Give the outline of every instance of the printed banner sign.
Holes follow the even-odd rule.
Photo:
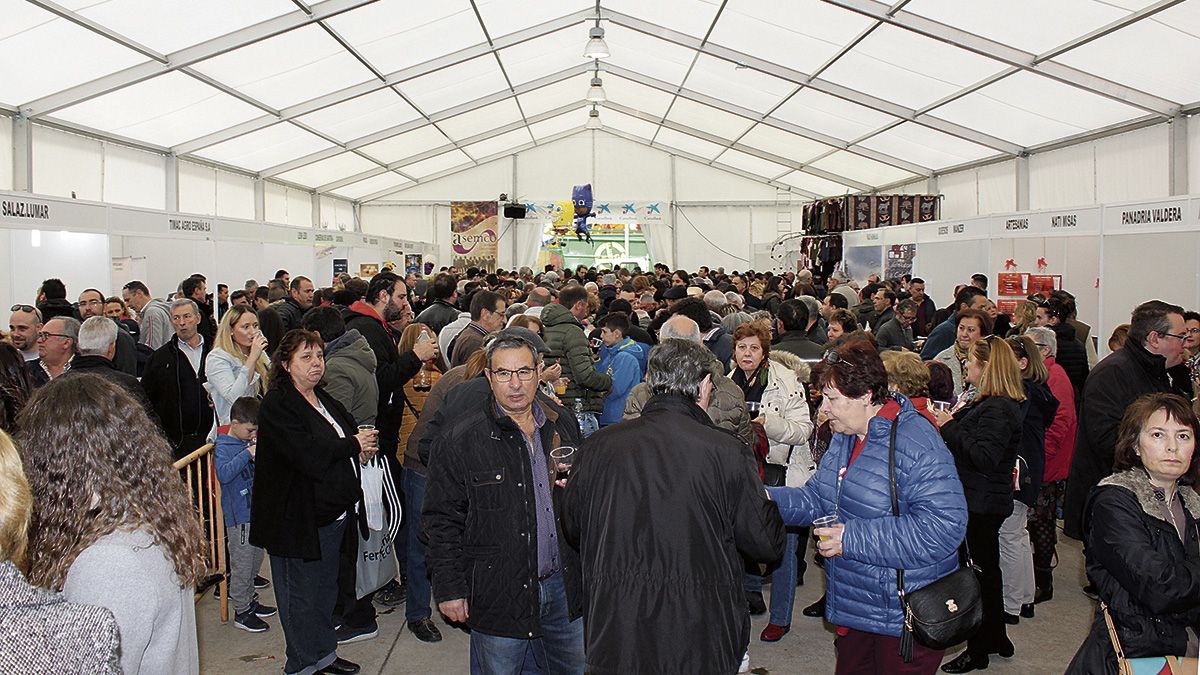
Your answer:
[[[669,203],[662,201],[651,202],[639,201],[603,201],[595,200],[593,207],[594,216],[589,217],[589,222],[598,224],[615,223],[640,223],[644,224],[664,222],[664,215]],[[526,203],[526,219],[536,219],[544,221],[553,221],[564,208],[570,208],[571,202],[548,200]]]
[[[1002,272],[997,275],[998,285],[998,295],[1003,296],[1018,296],[1022,297],[1026,295],[1025,286],[1026,279],[1029,275],[1025,273],[1010,273]]]
[[[335,258],[333,261],[333,271],[334,275],[345,273],[348,273],[348,259],[342,258]]]
[[[422,270],[422,254],[409,254],[405,256],[405,268],[406,274],[421,274]]]
[[[498,204],[494,201],[473,201],[471,202],[451,202],[451,228],[452,264],[460,268],[479,267],[494,272],[497,262],[498,222]]]
[[[892,279],[897,279],[912,273],[913,265],[916,253],[916,244],[896,244],[887,248],[885,278]]]

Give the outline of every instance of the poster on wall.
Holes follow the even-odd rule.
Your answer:
[[[885,279],[897,279],[912,273],[916,250],[916,244],[912,243],[891,245],[888,249],[886,258]]]
[[[1028,294],[1039,294],[1048,297],[1052,291],[1062,289],[1062,275],[1029,275],[1027,290]]]
[[[1002,298],[997,300],[997,309],[1001,314],[1005,314],[1011,317],[1015,315],[1017,308],[1023,300],[1011,298]]]
[[[1026,273],[1014,273],[1002,272],[997,275],[998,295],[1003,296],[1013,296],[1024,297],[1026,293],[1025,291],[1026,279],[1030,276]]]
[[[333,274],[336,275],[344,273],[348,273],[348,259],[342,258],[335,258],[333,261]]]
[[[378,263],[361,263],[359,266],[359,277],[368,279],[378,274],[380,270]]]
[[[460,268],[471,267],[483,268],[491,272],[495,271],[496,267],[498,232],[497,201],[481,201],[459,202],[451,202],[450,226],[451,230],[452,264]]]
[[[409,254],[405,256],[405,268],[406,274],[421,274],[422,270],[422,254]]]
[[[882,274],[882,257],[883,251],[881,246],[866,246],[862,247],[849,247],[844,250],[844,272],[851,278],[864,285],[871,274]]]

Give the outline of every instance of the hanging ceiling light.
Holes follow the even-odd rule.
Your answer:
[[[587,129],[597,130],[602,128],[602,124],[600,120],[598,109],[594,106],[593,106],[588,115],[588,120],[586,124]]]
[[[610,54],[609,49],[604,39],[606,30],[597,24],[589,30],[589,39],[583,53],[584,58],[591,59],[609,58]]]
[[[606,101],[606,94],[603,88],[601,79],[598,74],[598,70],[590,81],[590,85],[586,97],[586,101],[594,103],[600,103]]]

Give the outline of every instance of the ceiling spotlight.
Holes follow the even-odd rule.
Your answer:
[[[602,128],[598,110],[594,105],[588,115],[588,120],[586,124],[586,129],[597,130]]]
[[[604,39],[605,29],[598,25],[593,27],[589,31],[589,39],[583,53],[584,58],[591,59],[609,58],[610,54],[609,49]]]
[[[599,103],[606,101],[606,94],[602,86],[602,79],[597,75],[591,79],[589,88],[586,97],[587,102]]]

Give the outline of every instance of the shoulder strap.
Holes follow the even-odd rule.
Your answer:
[[[900,516],[895,475],[895,447],[898,422],[898,414],[897,418],[892,420],[889,436],[888,465],[889,484],[892,512],[894,517]],[[897,568],[897,589],[900,597],[903,601],[905,593],[904,586],[904,572],[903,568]]]
[[[1126,658],[1113,622],[1106,603],[1100,601],[1100,607],[1104,616],[1110,638],[1119,663]]]

